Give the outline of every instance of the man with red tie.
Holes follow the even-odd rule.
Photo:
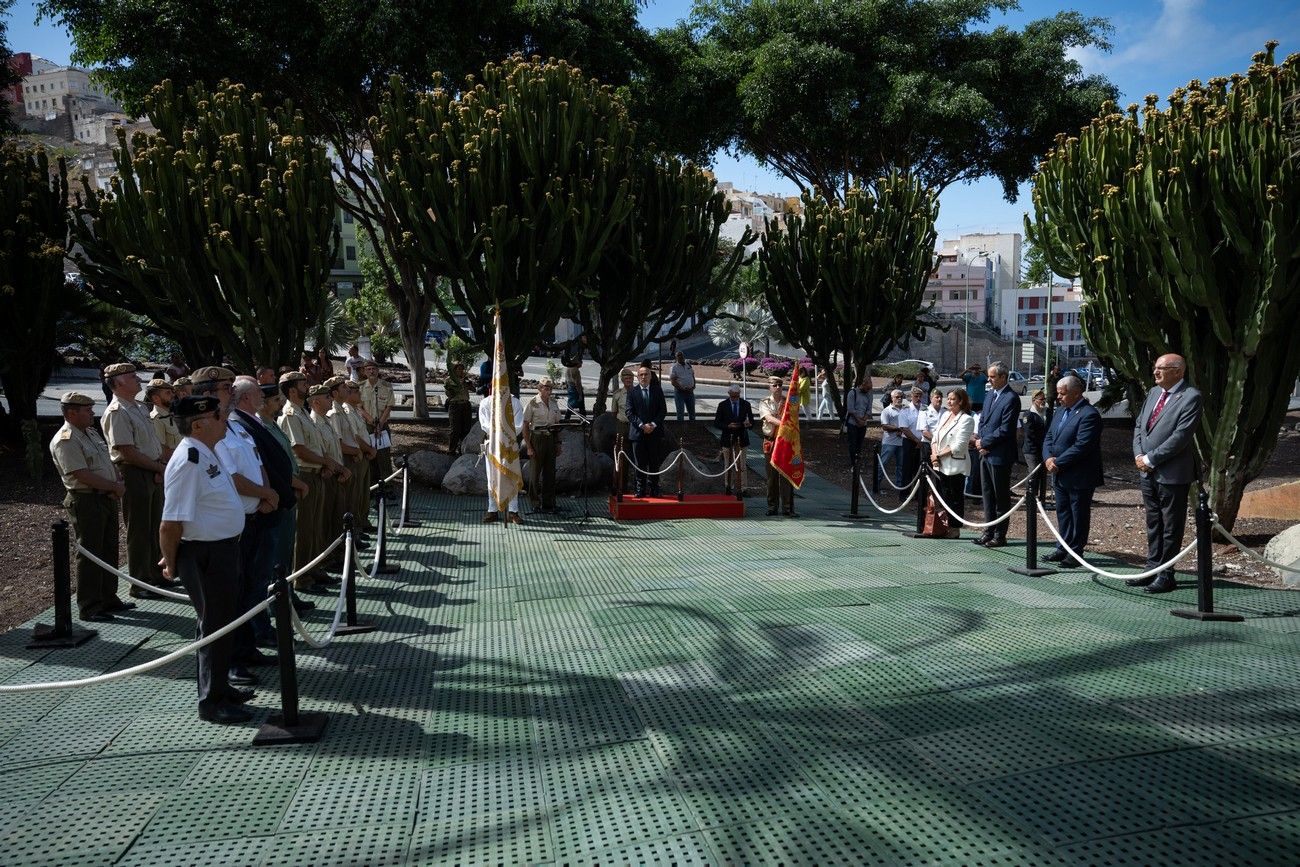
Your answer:
[[[1133,448],[1146,514],[1148,542],[1147,571],[1166,562],[1181,550],[1185,527],[1189,486],[1196,474],[1193,438],[1201,418],[1202,394],[1186,382],[1186,361],[1177,354],[1166,354],[1157,359],[1153,371],[1156,387],[1149,393],[1135,425]],[[1163,593],[1176,589],[1175,573],[1172,567],[1151,578],[1127,580],[1129,586],[1143,586],[1148,593]]]

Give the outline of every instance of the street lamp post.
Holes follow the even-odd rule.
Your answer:
[[[963,291],[965,306],[965,317],[963,359],[963,372],[969,368],[969,305],[971,290],[969,283],[969,274],[968,272],[967,285]],[[973,262],[974,258],[985,257],[985,274],[987,274],[988,266],[988,251],[979,251],[968,264],[968,271]],[[986,276],[982,276],[986,287],[988,282]]]

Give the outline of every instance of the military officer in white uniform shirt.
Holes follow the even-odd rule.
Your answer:
[[[196,610],[198,636],[202,638],[223,628],[236,618],[238,594],[239,538],[245,523],[244,507],[230,474],[214,452],[227,430],[217,397],[191,397],[179,401],[175,410],[183,438],[164,471],[165,504],[159,533],[164,576],[182,581]],[[253,698],[253,692],[232,687],[227,679],[234,636],[228,634],[198,650],[198,706],[200,719],[226,725],[248,721],[253,716],[240,705]]]

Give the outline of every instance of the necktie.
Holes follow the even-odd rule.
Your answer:
[[[738,405],[738,401],[733,401],[732,404],[733,414],[733,418],[739,419]]]
[[[1168,391],[1163,391],[1147,423],[1146,427],[1147,433],[1152,430],[1162,411],[1169,393]]]

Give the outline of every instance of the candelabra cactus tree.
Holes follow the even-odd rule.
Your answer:
[[[327,152],[307,135],[302,117],[287,106],[271,109],[240,85],[224,85],[212,93],[195,86],[179,94],[165,81],[151,92],[145,103],[158,135],[135,135],[129,147],[122,130],[114,153],[118,171],[106,193],[84,186],[72,224],[78,259],[91,291],[100,299],[149,318],[161,332],[177,342],[193,364],[226,358],[244,370],[292,363],[302,350],[305,334],[328,299],[327,281],[338,247],[335,191]]]
[[[895,171],[868,189],[849,189],[843,206],[804,193],[802,218],[791,213],[766,221],[766,241],[760,255],[760,274],[768,306],[786,338],[803,348],[816,365],[829,370],[835,353],[839,354],[842,387],[828,376],[832,399],[842,415],[847,391],[870,369],[870,365],[892,344],[921,330],[924,290],[933,267],[938,205],[936,197],[915,178]]]
[[[708,175],[692,165],[675,160],[646,157],[633,178],[636,209],[618,229],[589,284],[578,295],[573,317],[583,329],[589,354],[601,367],[594,409],[602,412],[610,385],[620,369],[653,343],[680,338],[699,322],[713,317],[722,303],[751,238],[749,232],[717,268],[718,233],[728,214],[725,198]]]
[[[28,150],[6,141],[0,148],[0,311],[0,379],[8,405],[7,415],[0,409],[5,439],[18,440],[20,432],[31,443],[36,435],[36,401],[48,381],[55,362],[56,325],[65,301],[63,263],[67,234],[67,187],[65,162],[60,158],[53,173],[45,150]]]
[[[503,336],[512,371],[542,342],[550,342],[559,319],[572,311],[576,292],[591,278],[607,245],[632,209],[633,127],[622,104],[613,93],[565,62],[517,57],[485,68],[479,81],[469,78],[458,92],[444,87],[439,76],[429,92],[411,93],[397,77],[392,78],[378,117],[372,120],[376,178],[385,198],[395,203],[406,229],[405,251],[448,280],[449,300],[438,296],[432,285],[424,287],[439,311],[452,323],[456,309],[466,313],[473,334],[454,326],[464,339],[481,339],[493,332],[493,309],[501,307]]]
[[[1196,442],[1220,522],[1231,529],[1245,485],[1258,474],[1273,449],[1300,366],[1300,343],[1293,332],[1300,319],[1300,184],[1284,121],[1287,104],[1297,94],[1300,54],[1275,64],[1271,42],[1245,73],[1176,89],[1164,111],[1150,95],[1141,111],[1134,104],[1123,114],[1112,104],[1076,137],[1060,137],[1034,179],[1034,222],[1026,221],[1029,237],[1044,250],[1054,272],[1081,278],[1086,301],[1080,318],[1085,339],[1098,353],[1113,359],[1122,372],[1151,385],[1151,361],[1166,351],[1186,356],[1190,379],[1204,394],[1204,411]]]

